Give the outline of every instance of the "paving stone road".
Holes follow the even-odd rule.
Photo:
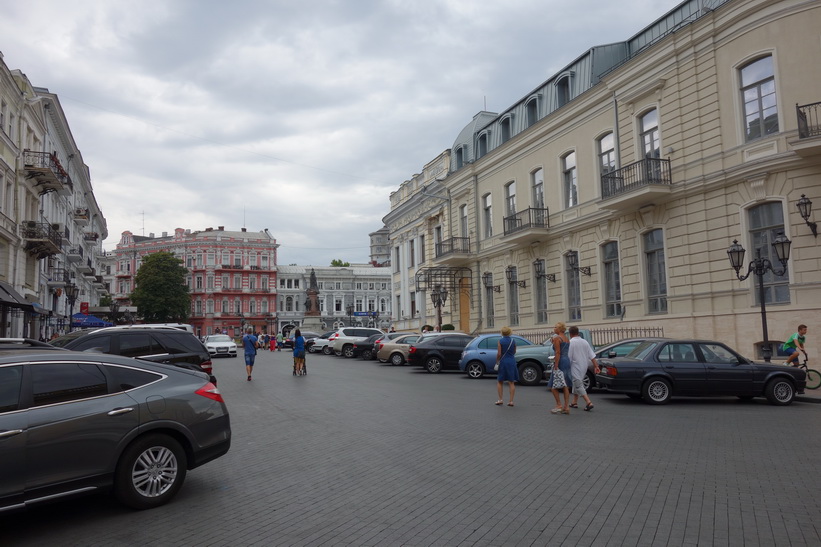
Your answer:
[[[621,396],[592,393],[594,411],[551,416],[552,398],[543,387],[519,387],[514,408],[493,406],[496,396],[494,379],[472,380],[458,373],[429,374],[418,369],[319,355],[308,355],[308,376],[292,377],[289,353],[259,353],[253,382],[246,382],[242,358],[217,360],[214,369],[232,415],[233,445],[229,454],[190,473],[180,494],[166,507],[137,513],[123,508],[104,495],[79,498],[0,517],[0,545],[43,546],[195,545],[200,546],[290,545],[407,545],[411,546],[512,545],[821,545],[821,434],[821,405],[800,401],[787,408],[769,406],[763,399],[744,403],[733,398],[673,400],[668,406],[654,407]]]

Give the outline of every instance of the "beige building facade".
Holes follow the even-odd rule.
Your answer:
[[[428,293],[440,286],[450,294],[443,307],[444,317],[462,332],[487,332],[507,324],[521,331],[549,329],[557,320],[590,328],[663,327],[665,335],[723,340],[750,357],[761,358],[764,338],[757,273],[740,282],[728,259],[727,250],[736,240],[747,250],[742,275],[757,254],[771,261],[774,268],[763,275],[768,324],[767,337],[773,349],[805,322],[812,330],[821,300],[821,250],[812,230],[796,208],[802,196],[821,204],[821,65],[821,3],[797,0],[732,0],[707,2],[687,0],[625,42],[592,48],[502,113],[480,112],[442,156],[450,159],[446,172],[407,180],[391,197],[391,213],[384,219],[391,232],[396,322],[413,329],[435,315]],[[771,244],[782,234],[791,240],[791,254],[784,273]],[[423,262],[418,259],[420,236],[425,239]]]

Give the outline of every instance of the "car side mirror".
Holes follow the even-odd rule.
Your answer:
[[[611,350],[610,352],[609,350],[607,357],[610,358],[615,358],[617,357],[617,353],[615,351]]]

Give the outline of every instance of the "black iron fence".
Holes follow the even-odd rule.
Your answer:
[[[821,102],[799,106],[801,105],[796,105],[799,138],[808,138],[817,136],[821,136]]]
[[[470,253],[470,242],[468,237],[451,237],[440,242],[435,245],[435,254],[437,258],[448,254],[459,253]]]
[[[504,229],[505,235],[532,228],[549,228],[549,218],[548,209],[544,208],[528,208],[504,218]]]
[[[602,198],[608,198],[649,185],[668,185],[672,183],[670,160],[658,158],[647,158],[628,165],[622,168],[602,175],[601,180]]]

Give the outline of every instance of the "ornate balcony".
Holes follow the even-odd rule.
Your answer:
[[[20,225],[21,237],[24,242],[25,248],[28,253],[40,259],[61,253],[62,247],[62,237],[61,233],[53,228],[52,224],[33,221],[25,221]]]
[[[72,263],[81,261],[84,255],[82,247],[73,247],[75,248],[70,248],[66,250],[66,260]]]
[[[77,267],[77,270],[84,275],[93,272],[93,269],[91,260],[90,258],[84,263],[81,262]]]
[[[56,155],[45,152],[36,152],[29,150],[24,150],[23,156],[24,160],[23,170],[25,178],[31,182],[40,195],[51,192],[55,192],[62,196],[69,196],[73,191],[73,186],[70,177],[61,165]]]
[[[815,155],[821,153],[821,103],[814,103],[801,106],[796,105],[796,110],[799,140],[790,142],[790,144],[795,152],[801,156],[805,157]]]
[[[99,234],[96,232],[87,232],[83,233],[83,239],[86,241],[97,241],[99,238]]]
[[[503,219],[504,225],[504,232],[503,241],[524,244],[533,242],[545,239],[547,230],[549,227],[549,216],[548,209],[544,208],[527,208]]]
[[[63,268],[52,268],[48,275],[47,282],[47,286],[52,287],[65,287],[70,281],[69,272]]]
[[[438,265],[458,265],[463,264],[475,258],[471,252],[469,238],[465,237],[451,237],[440,242],[435,245],[435,255],[434,262]]]
[[[602,200],[599,204],[599,208],[615,210],[634,210],[643,205],[650,204],[668,197],[672,189],[672,182],[670,160],[655,158],[647,158],[628,165],[620,169],[601,175],[601,190]]]

